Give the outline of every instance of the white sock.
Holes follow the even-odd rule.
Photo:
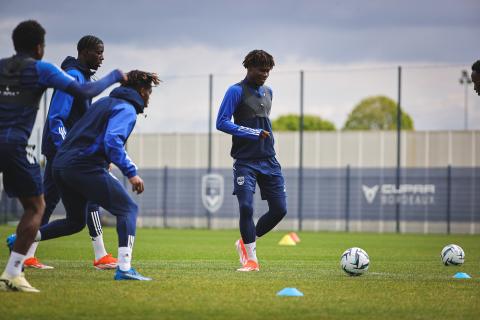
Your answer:
[[[36,235],[34,241],[39,242],[37,241],[41,241],[41,234],[40,230],[38,230]]]
[[[256,262],[258,262],[256,254],[256,242],[251,242],[253,243],[245,244],[245,246],[248,258],[248,260],[252,260]]]
[[[25,255],[20,254],[16,252],[12,251],[11,253],[5,269],[5,273],[12,278],[20,275],[22,271],[22,269],[23,263],[25,259]]]
[[[94,249],[95,260],[97,260],[107,255],[103,240],[103,235],[101,234],[96,237],[90,239],[92,239],[93,250]]]
[[[117,264],[121,271],[127,271],[131,269],[132,249],[133,248],[127,247],[119,247],[118,250],[118,260]]]
[[[39,242],[33,242],[28,251],[25,257],[27,258],[25,259],[31,258],[35,256],[36,250],[39,244]]]

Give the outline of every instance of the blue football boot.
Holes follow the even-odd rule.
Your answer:
[[[6,242],[7,246],[9,249],[10,253],[12,252],[13,248],[15,242],[17,237],[16,234],[12,234],[6,238]]]
[[[127,271],[121,271],[119,267],[117,267],[114,278],[114,280],[132,280],[149,281],[153,279],[146,277],[145,277],[140,274],[133,268]]]

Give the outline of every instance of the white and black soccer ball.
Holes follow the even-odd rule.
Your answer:
[[[367,253],[362,249],[357,247],[353,247],[348,249],[342,254],[340,264],[342,269],[348,274],[352,276],[358,276],[364,273],[368,270],[369,264],[369,257]]]
[[[443,264],[447,266],[450,265],[460,265],[464,264],[465,254],[463,250],[460,246],[454,244],[450,244],[446,246],[445,246],[441,252],[441,259]]]

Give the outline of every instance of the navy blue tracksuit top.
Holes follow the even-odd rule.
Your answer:
[[[70,169],[76,167],[86,168],[99,167],[106,168],[109,163],[114,163],[126,177],[130,178],[136,175],[137,167],[129,157],[124,146],[136,123],[136,117],[138,113],[143,113],[144,102],[137,91],[131,88],[122,86],[113,90],[108,97],[104,97],[93,104],[84,115],[72,128],[57,152],[53,164],[53,169]]]

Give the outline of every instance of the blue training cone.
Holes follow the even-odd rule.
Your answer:
[[[277,291],[277,296],[304,296],[304,294],[297,289],[295,288],[285,288],[278,292]]]
[[[469,279],[472,277],[466,273],[462,272],[460,272],[456,273],[453,277],[453,278],[460,279]]]

